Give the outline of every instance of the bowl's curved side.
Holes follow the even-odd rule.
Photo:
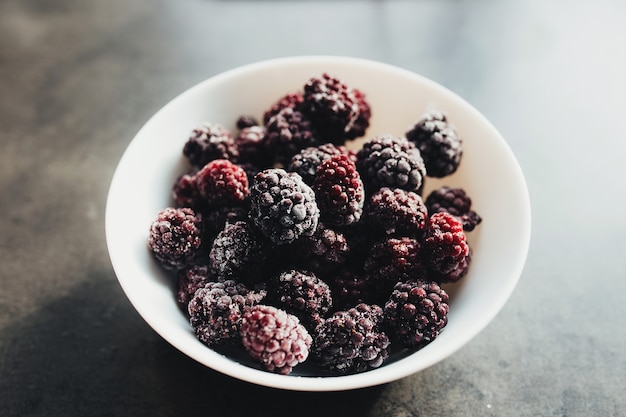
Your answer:
[[[457,350],[484,328],[500,310],[512,292],[521,274],[530,242],[530,200],[522,171],[511,150],[494,126],[471,105],[447,89],[417,74],[386,64],[355,58],[314,56],[275,59],[245,66],[215,76],[191,88],[168,103],[141,128],[124,153],[113,176],[107,200],[105,226],[110,258],[120,284],[133,306],[148,324],[168,342],[195,360],[220,372],[253,383],[283,389],[318,391],[353,389],[385,383],[411,374],[432,365]],[[448,325],[435,341],[415,354],[366,373],[336,377],[315,377],[274,375],[234,361],[207,348],[196,339],[185,317],[179,309],[172,294],[174,281],[154,263],[146,244],[148,228],[157,211],[171,204],[168,188],[185,169],[182,148],[191,130],[203,121],[222,123],[231,129],[239,115],[248,114],[260,117],[262,112],[284,94],[300,89],[309,77],[327,71],[363,91],[372,105],[372,119],[366,138],[381,133],[403,134],[427,109],[439,109],[446,112],[464,139],[464,157],[458,172],[442,181],[447,185],[463,187],[473,199],[475,208],[483,218],[483,222],[469,237],[474,254],[469,273],[455,290]],[[428,190],[440,185],[441,181],[427,181]]]

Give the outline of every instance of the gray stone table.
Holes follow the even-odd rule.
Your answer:
[[[626,416],[626,194],[626,3],[620,0],[404,1],[0,0],[0,416],[284,416]],[[274,57],[305,54],[334,54],[376,59],[420,73],[462,95],[493,122],[512,147],[526,175],[533,208],[532,240],[526,267],[509,303],[483,332],[451,357],[422,372],[383,386],[341,393],[282,392],[233,380],[194,362],[166,343],[139,317],[122,292],[109,261],[104,235],[104,211],[107,192],[116,164],[135,133],[156,110],[180,92],[205,78],[240,65]]]

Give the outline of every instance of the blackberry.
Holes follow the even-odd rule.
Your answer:
[[[428,196],[425,201],[426,206],[430,214],[443,211],[451,214],[460,218],[463,225],[463,229],[468,232],[473,230],[477,225],[481,223],[482,219],[475,211],[471,210],[471,199],[462,188],[455,188],[444,186],[432,191]]]
[[[238,339],[241,322],[244,312],[261,301],[267,294],[263,291],[251,291],[244,285],[231,280],[221,282],[209,282],[204,287],[197,290],[188,305],[188,313],[190,317],[190,323],[197,338],[209,346],[218,346]]]
[[[332,305],[332,300],[330,288],[325,282],[321,280],[314,274],[309,272],[292,269],[283,272],[274,280],[270,286],[273,290],[271,295],[276,299],[277,305],[286,311],[297,316],[306,327],[317,320],[317,319],[326,315]]]
[[[468,245],[461,221],[456,217],[446,212],[440,212],[432,214],[427,223],[423,241],[423,250],[425,262],[432,279],[440,283],[457,281],[465,275],[467,271],[470,259],[470,249]]]
[[[237,221],[238,222],[226,224],[223,230],[218,234],[214,240],[209,253],[209,266],[218,279],[224,280],[231,279],[249,284],[259,280],[260,270],[267,256],[267,247],[247,222]]]
[[[194,263],[199,255],[202,243],[201,231],[202,227],[201,217],[189,208],[173,208],[169,207],[159,211],[150,226],[148,245],[153,255],[162,266],[167,269],[181,269]]]
[[[288,171],[298,173],[308,185],[312,185],[317,172],[317,169],[323,161],[333,156],[344,154],[348,154],[349,151],[343,146],[336,146],[330,143],[326,143],[315,147],[309,147],[302,150],[293,156],[287,168]]]
[[[334,307],[340,310],[350,308],[362,303],[371,303],[376,299],[374,289],[370,286],[370,282],[360,270],[354,270],[350,268],[343,268],[333,273],[328,275],[327,279],[331,290]]]
[[[242,130],[246,128],[252,127],[261,125],[260,124],[254,116],[248,115],[242,115],[237,119],[236,124],[237,129]]]
[[[292,93],[289,93],[282,97],[273,104],[268,110],[264,112],[263,119],[264,124],[267,125],[273,117],[285,108],[291,108],[294,110],[301,111],[304,98],[302,92],[296,92]]]
[[[318,168],[316,177],[312,187],[315,193],[321,215],[321,220],[332,226],[346,226],[358,222],[362,215],[365,196],[363,184],[354,162],[346,155],[334,155],[322,162]]]
[[[252,126],[241,129],[238,133],[235,140],[239,154],[239,164],[249,163],[255,166],[266,168],[272,166],[274,161],[274,157],[269,146],[265,128],[260,126]]]
[[[183,153],[187,158],[191,164],[200,169],[209,162],[216,159],[225,159],[236,162],[238,158],[238,150],[234,139],[230,131],[218,124],[205,123],[193,130],[188,140],[183,147]]]
[[[302,257],[306,268],[311,270],[316,273],[324,275],[331,270],[335,269],[345,263],[350,251],[346,238],[343,234],[326,226],[322,223],[318,223],[318,226],[313,235],[303,237],[296,242],[293,252],[295,256]]]
[[[371,109],[369,104],[364,93],[356,88],[353,88],[353,92],[359,109],[357,118],[346,135],[346,139],[353,139],[359,137],[364,136],[368,127],[371,116]]]
[[[281,374],[289,374],[295,366],[307,359],[312,341],[311,336],[295,316],[274,307],[259,304],[251,308],[244,313],[241,323],[240,333],[243,344],[250,357],[268,371]]]
[[[389,300],[384,307],[384,320],[394,337],[406,347],[420,348],[433,341],[447,324],[447,316],[449,309],[449,296],[436,282],[430,282],[417,279],[397,283],[394,288]]]
[[[195,174],[182,174],[176,181],[172,189],[172,197],[177,208],[190,208],[197,212],[205,212],[208,205],[205,199],[201,195],[198,188]]]
[[[261,232],[275,244],[279,245],[292,243],[301,236],[310,236],[315,232],[319,219],[319,210],[316,203],[313,190],[303,182],[300,176],[294,173],[289,173],[279,168],[272,168],[260,172],[255,178],[250,191],[250,217]]]
[[[418,192],[423,184],[426,169],[419,150],[405,138],[385,134],[377,136],[364,143],[363,147],[357,154],[357,167],[366,188],[371,192],[383,187],[401,188],[409,191]]]
[[[418,240],[406,237],[400,238],[388,238],[377,243],[373,246],[364,262],[364,271],[372,287],[376,289],[378,294],[384,296],[385,300],[393,287],[397,282],[406,280],[424,273],[425,267],[422,261],[422,249]]]
[[[177,275],[178,281],[176,297],[179,304],[187,310],[187,305],[197,290],[205,286],[209,282],[211,282],[214,278],[210,270],[206,265],[195,264],[179,271]]]
[[[225,159],[217,159],[206,164],[196,175],[197,186],[200,193],[204,198],[209,206],[223,206],[242,203],[246,198],[248,194],[248,179],[245,171],[239,166]]]
[[[353,89],[348,86],[341,80],[326,73],[321,74],[323,75],[310,78],[304,87],[304,94],[303,111],[308,114],[318,130],[320,136],[330,143],[341,144],[347,139],[352,139],[361,134],[362,120],[357,128],[353,130],[360,115],[361,105],[365,97],[361,94],[358,99]]]
[[[462,154],[462,140],[458,135],[455,129],[448,121],[446,117],[442,112],[434,111],[423,115],[421,119],[406,133],[406,137],[419,148],[426,167],[427,175],[440,178],[454,173],[457,169],[461,160]]]
[[[417,193],[397,188],[382,187],[371,195],[364,209],[364,220],[373,227],[382,230],[385,234],[390,235],[419,236],[423,232],[428,214],[427,208],[422,199]]]
[[[336,312],[319,325],[315,330],[314,335],[312,352],[322,367],[344,374],[361,372],[380,367],[389,354],[390,341],[387,335],[380,328],[383,313],[381,308],[376,305],[369,305],[363,303],[349,309]]]
[[[266,126],[266,139],[274,154],[276,160],[283,164],[288,164],[292,156],[296,154],[303,149],[312,146],[316,146],[319,144],[314,127],[308,117],[301,112],[288,106],[271,118]]]

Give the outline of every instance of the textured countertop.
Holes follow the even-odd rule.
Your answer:
[[[626,239],[625,193],[626,163],[626,3],[618,0],[580,1],[299,1],[1,0],[0,5],[0,415],[5,416],[270,416],[626,416]],[[383,386],[341,393],[283,392],[236,381],[197,364],[166,343],[139,317],[122,292],[109,261],[104,234],[104,210],[109,183],[117,163],[134,134],[155,111],[180,92],[206,78],[240,65],[275,57],[307,54],[334,54],[375,59],[418,72],[452,89],[484,113],[504,136],[518,158],[527,179],[533,211],[532,239],[527,263],[519,283],[504,309],[484,331],[451,357],[419,373]]]

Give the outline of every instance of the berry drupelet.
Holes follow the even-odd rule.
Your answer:
[[[463,229],[468,232],[473,230],[477,225],[481,223],[482,219],[475,211],[471,210],[471,199],[462,188],[456,188],[445,186],[432,191],[425,200],[425,203],[429,213],[433,214],[437,212],[447,212],[460,218],[463,225]]]
[[[199,256],[203,241],[201,236],[202,224],[201,217],[189,208],[173,208],[169,207],[159,211],[150,226],[148,241],[148,245],[152,253],[161,266],[167,269],[174,270],[181,269],[192,264]]]
[[[320,164],[312,187],[315,193],[321,215],[321,220],[332,226],[347,226],[359,221],[362,215],[365,196],[364,187],[354,162],[346,154],[331,156]]]
[[[234,138],[229,130],[218,124],[208,123],[204,123],[193,130],[188,140],[183,147],[183,153],[192,165],[200,169],[209,162],[216,159],[225,159],[236,162],[238,158],[238,150]]]
[[[394,338],[407,347],[420,348],[433,341],[447,324],[447,316],[449,309],[448,303],[449,299],[448,295],[437,283],[425,281],[419,279],[396,283],[389,300],[384,307],[384,321]]]
[[[382,187],[371,195],[364,209],[364,221],[368,223],[372,228],[381,229],[386,235],[415,236],[419,236],[423,231],[428,213],[427,209],[420,195],[414,192],[396,188]]]
[[[292,243],[302,236],[310,236],[315,232],[319,219],[319,211],[313,190],[303,182],[300,176],[294,173],[289,173],[279,168],[273,168],[262,171],[255,176],[250,193],[250,217],[258,229],[275,244],[279,245]]]
[[[382,309],[378,306],[361,303],[350,309],[336,312],[330,317],[325,320],[315,329],[312,352],[315,357],[322,367],[343,374],[356,373],[380,367],[389,354],[390,339],[379,327],[383,317]]]
[[[368,140],[357,154],[357,161],[356,165],[367,190],[373,192],[382,187],[402,188],[408,191],[419,192],[426,174],[426,169],[419,150],[405,138],[384,134]]]
[[[196,175],[196,180],[198,191],[210,207],[221,206],[235,205],[243,203],[248,195],[248,178],[245,170],[238,165],[224,159],[217,159],[206,164]]]
[[[428,176],[441,178],[454,173],[457,169],[461,160],[462,154],[462,141],[455,129],[448,121],[446,117],[443,113],[436,111],[425,113],[420,120],[406,133],[406,137],[419,148],[423,159],[425,163]]]
[[[467,242],[461,221],[456,217],[446,212],[439,212],[431,215],[427,223],[423,241],[423,248],[424,260],[429,271],[429,276],[434,280],[440,283],[449,282],[456,282],[466,274],[469,265],[470,257],[470,248]]]
[[[293,367],[306,360],[308,356],[312,341],[311,336],[295,316],[275,307],[260,304],[251,308],[244,313],[241,323],[240,333],[243,344],[251,359],[257,362],[267,371],[286,375],[292,372]]]
[[[234,342],[238,339],[240,326],[244,312],[261,301],[266,295],[265,291],[251,291],[244,285],[231,280],[221,282],[209,282],[203,287],[197,290],[188,305],[188,313],[190,317],[190,323],[198,339],[209,346],[218,346],[230,341]]]

